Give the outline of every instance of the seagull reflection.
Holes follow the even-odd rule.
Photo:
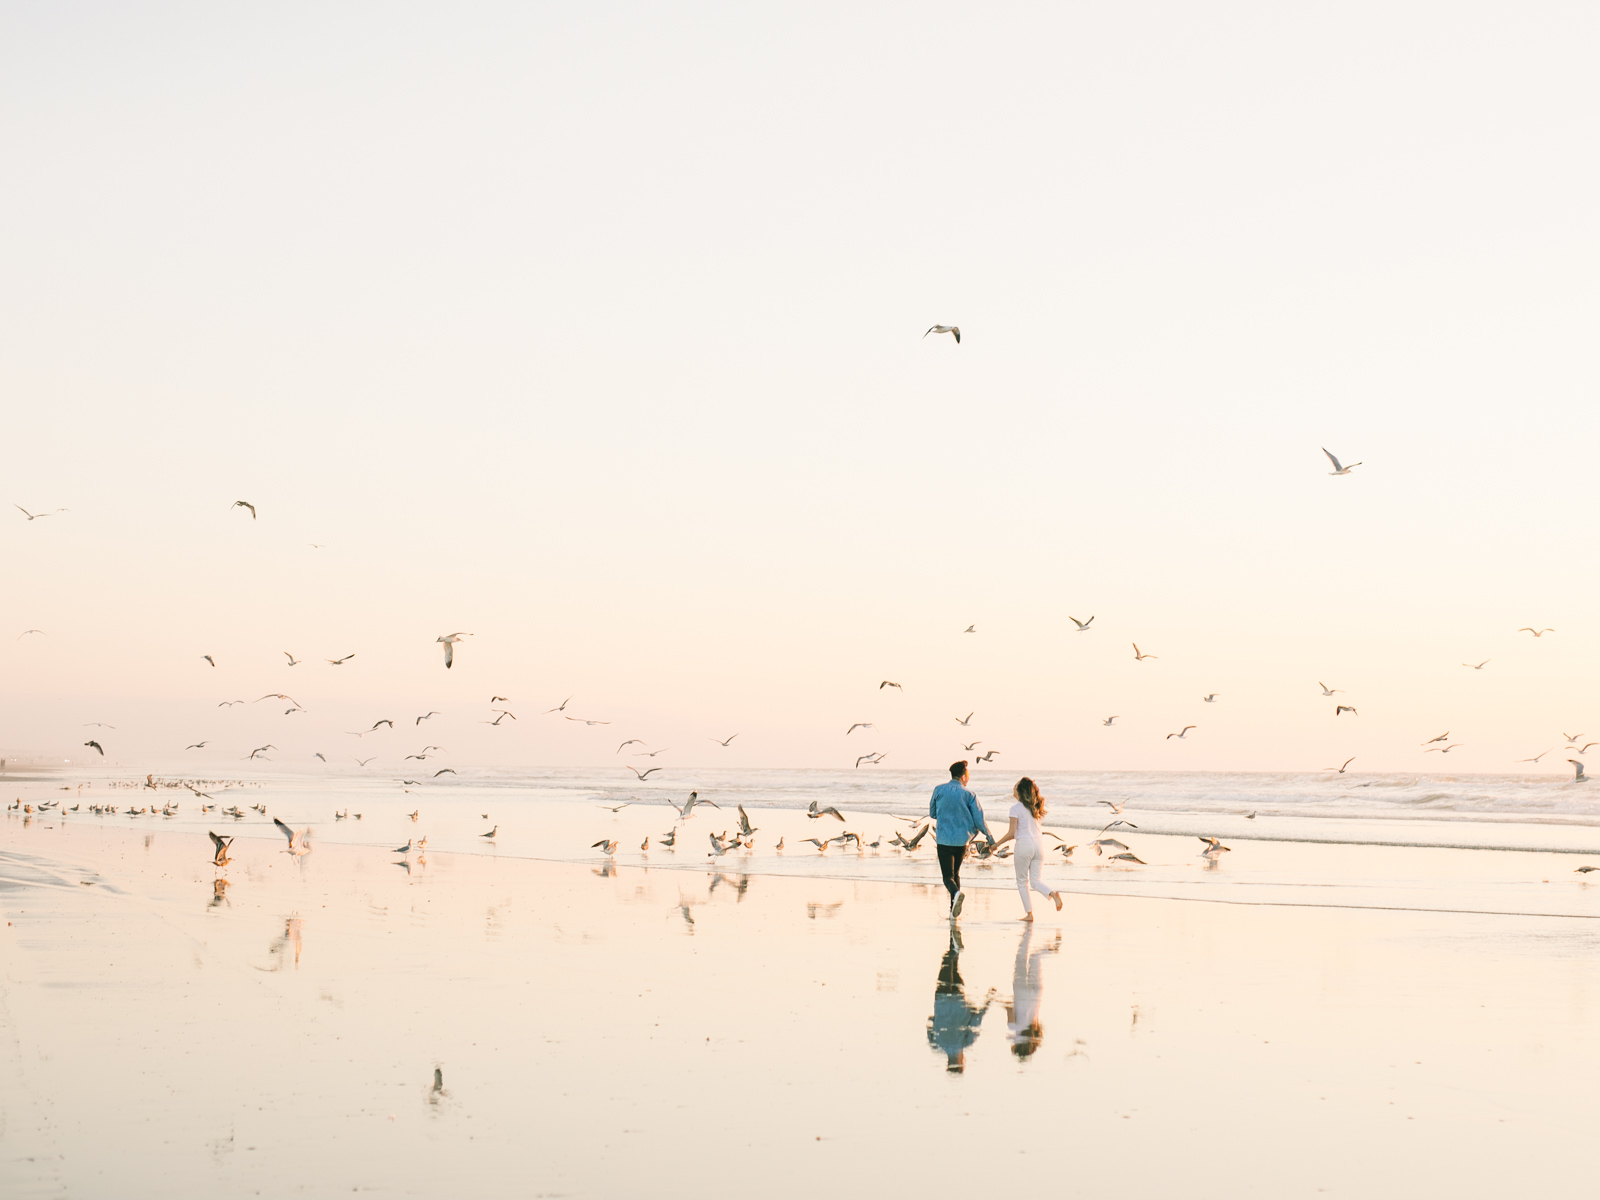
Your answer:
[[[229,880],[217,877],[214,881],[214,894],[207,907],[216,907],[226,903],[232,904],[227,901],[226,892],[230,884]]]
[[[1026,1061],[1036,1052],[1042,1042],[1043,1032],[1039,1017],[1043,989],[1040,962],[1045,954],[1059,952],[1061,937],[1059,929],[1050,943],[1036,950],[1031,947],[1034,925],[1026,926],[1015,955],[1012,1000],[1006,1007],[1008,1038],[1012,1052],[1018,1059]]]
[[[437,1105],[443,1100],[449,1098],[449,1092],[445,1090],[443,1081],[442,1068],[435,1066],[432,1083],[428,1093],[427,1100],[430,1105]]]
[[[934,1013],[928,1018],[926,1030],[930,1047],[944,1052],[947,1060],[946,1068],[949,1073],[963,1073],[965,1068],[965,1051],[977,1038],[981,1023],[995,997],[995,990],[991,988],[981,1006],[972,1005],[966,999],[963,982],[959,973],[959,955],[963,947],[959,930],[952,929],[948,948],[942,959],[934,996]]]
[[[302,919],[297,916],[286,918],[285,932],[269,947],[269,953],[278,960],[274,970],[281,970],[287,960],[286,951],[292,946],[294,953],[294,963],[298,968],[302,947]]]
[[[617,867],[613,860],[607,859],[600,867],[594,868],[593,873],[603,878],[609,878],[617,874]]]

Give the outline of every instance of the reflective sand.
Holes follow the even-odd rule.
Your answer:
[[[1130,895],[1078,894],[1025,931],[1005,873],[978,879],[954,946],[937,887],[871,878],[808,876],[553,862],[437,851],[407,868],[368,847],[326,844],[296,862],[269,839],[240,838],[231,868],[215,871],[203,831],[52,820],[25,823],[11,815],[0,854],[4,909],[0,1190],[7,1196],[338,1195],[680,1195],[951,1194],[1021,1185],[1078,1196],[1492,1195],[1582,1185],[1599,1047],[1594,894],[1562,854],[1543,889],[1567,916],[1533,917],[1201,903]],[[1380,854],[1433,854],[1470,893],[1520,855],[1294,846],[1275,850],[1339,858],[1344,875],[1358,879]]]

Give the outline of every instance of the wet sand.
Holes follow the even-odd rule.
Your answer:
[[[203,831],[59,820],[6,823],[0,843],[0,988],[0,1194],[18,1196],[448,1195],[537,1196],[948,1194],[1022,1186],[1064,1196],[1485,1196],[1583,1187],[1600,1044],[1600,927],[1567,855],[1553,868],[1565,915],[1539,916],[1213,903],[1126,894],[1074,894],[1027,932],[1005,873],[977,881],[953,950],[941,890],[926,883],[824,876],[557,862],[436,851],[406,870],[367,846],[324,844],[298,862],[269,839],[239,839],[232,867],[215,871]],[[1471,890],[1484,856],[1433,849]],[[1007,1025],[1007,1004],[1038,1019],[1037,1039]],[[1351,874],[1381,848],[1338,848]]]

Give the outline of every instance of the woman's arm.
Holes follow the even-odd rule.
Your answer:
[[[997,847],[1005,843],[1014,839],[1018,828],[1018,819],[1015,817],[1011,817],[1009,823],[1009,827],[1006,833],[995,842],[993,846]]]

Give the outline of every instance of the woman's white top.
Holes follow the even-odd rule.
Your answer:
[[[1012,805],[1008,815],[1017,821],[1015,840],[1019,849],[1026,847],[1039,847],[1041,840],[1040,828],[1038,821],[1026,805],[1017,802]]]

